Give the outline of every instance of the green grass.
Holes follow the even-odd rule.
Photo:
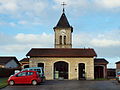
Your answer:
[[[9,78],[0,78],[0,88],[2,88],[8,85],[7,80]]]

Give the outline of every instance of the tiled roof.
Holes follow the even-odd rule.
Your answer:
[[[119,60],[118,62],[115,63],[118,64],[120,63],[120,62]]]
[[[92,57],[97,56],[94,50],[95,49],[87,48],[89,49],[77,48],[32,48],[27,54],[26,56],[31,56],[35,57],[33,56],[46,57]]]
[[[9,61],[14,60],[15,60],[16,63],[20,65],[20,64],[17,59],[16,57],[6,56],[2,56],[4,57],[0,56],[0,64],[3,65],[7,64]]]
[[[29,62],[29,58],[22,58],[24,59],[20,60],[20,62]]]
[[[54,28],[72,28],[69,23],[65,14],[64,12],[61,16],[61,17],[57,24]]]
[[[101,63],[106,64],[110,63],[109,62],[103,58],[95,58],[94,60],[95,64]]]

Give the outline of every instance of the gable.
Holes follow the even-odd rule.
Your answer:
[[[1,55],[0,60],[0,65],[4,65],[11,61],[12,60],[14,60],[19,66],[20,64],[17,59],[16,57],[3,56],[3,58]]]
[[[6,68],[15,68],[19,66],[17,62],[16,64],[16,61],[13,59],[6,64],[5,65]]]

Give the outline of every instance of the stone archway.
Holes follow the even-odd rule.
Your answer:
[[[54,63],[54,79],[68,79],[68,70],[69,64],[67,62],[61,61],[57,61],[59,62]]]
[[[95,78],[104,78],[104,67],[102,66],[95,66],[94,73]]]

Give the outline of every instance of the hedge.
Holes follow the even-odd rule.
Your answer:
[[[15,69],[7,68],[0,68],[0,77],[10,77],[8,76],[13,75],[15,70],[22,70],[19,68],[13,68]]]

